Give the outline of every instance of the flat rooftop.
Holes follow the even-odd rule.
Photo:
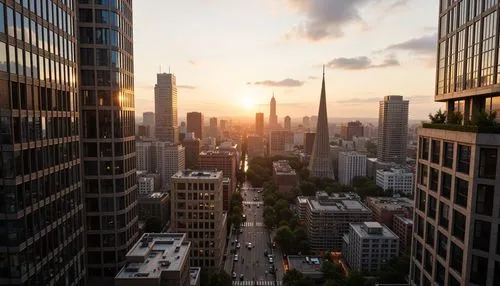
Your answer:
[[[234,151],[230,150],[214,150],[212,151],[201,151],[199,154],[199,156],[233,156]]]
[[[183,170],[185,171],[180,171],[176,173],[172,176],[172,178],[176,178],[195,179],[202,179],[217,178],[222,176],[222,171],[211,171],[191,170]]]
[[[190,243],[186,241],[187,236],[183,233],[145,233],[141,238],[131,249],[126,256],[127,263],[119,272],[114,279],[128,279],[132,278],[139,279],[158,279],[163,271],[170,271],[174,272],[179,271],[189,255]]]
[[[306,274],[310,273],[317,274],[322,274],[321,271],[321,265],[322,259],[318,257],[313,257],[298,255],[289,255],[287,257],[290,269],[295,269],[302,273]]]
[[[413,208],[413,200],[410,199],[405,197],[367,197],[366,200],[367,203],[377,208],[387,210],[393,210],[393,211],[405,208]]]
[[[294,169],[290,166],[288,161],[284,160],[281,160],[273,162],[273,168],[276,174],[279,175],[296,175],[296,173]]]
[[[399,215],[395,215],[394,217],[396,217],[401,220],[404,224],[408,225],[409,224],[413,225],[413,220],[403,216]]]
[[[199,280],[200,279],[201,267],[190,267],[189,271],[190,277],[190,285],[198,285],[198,283],[197,283]]]
[[[377,222],[365,222],[363,223],[350,223],[351,228],[356,232],[359,237],[364,238],[371,238],[375,239],[380,238],[395,239],[400,238],[395,234],[386,226]],[[372,229],[376,229],[380,230],[380,232],[376,232],[370,233],[370,230],[374,230]]]
[[[336,196],[322,196],[320,197],[316,196],[316,198],[309,198],[308,203],[310,207],[313,211],[338,212],[354,211],[371,212],[368,208],[357,199],[356,198]]]

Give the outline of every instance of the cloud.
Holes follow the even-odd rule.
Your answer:
[[[405,6],[412,0],[398,0],[396,1],[390,5],[388,9],[386,10],[388,11],[401,7]]]
[[[246,84],[253,85],[260,85],[272,87],[299,87],[303,85],[305,81],[301,81],[294,79],[287,78],[280,81],[267,80],[254,82],[253,83],[249,82]]]
[[[188,89],[192,90],[197,88],[196,86],[188,85],[177,85],[177,88],[182,89]]]
[[[315,80],[319,78],[320,77],[314,76],[309,76],[308,79],[313,80]]]
[[[353,105],[372,104],[377,103],[383,100],[383,97],[371,97],[367,98],[353,98],[335,101],[337,102],[335,103],[349,105]],[[435,101],[433,96],[423,95],[405,96],[403,95],[404,100],[409,100],[410,104],[427,103]]]
[[[384,59],[382,63],[378,64],[373,64],[371,59],[365,56],[363,56],[348,58],[344,57],[336,58],[327,63],[327,67],[334,69],[355,70],[362,70],[376,68],[381,68],[397,66],[401,65],[396,57],[390,55]]]
[[[413,38],[409,40],[388,46],[385,50],[388,51],[407,51],[422,55],[430,55],[436,53],[437,36],[434,32],[434,34],[424,36],[417,38]]]

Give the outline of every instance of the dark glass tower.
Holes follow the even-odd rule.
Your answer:
[[[84,249],[84,212],[80,165],[79,109],[76,55],[76,11],[74,1],[21,0],[13,1],[0,0],[0,285],[83,285],[85,274]]]
[[[135,141],[134,132],[135,120],[134,113],[132,6],[132,0],[80,0],[78,10],[79,23],[80,91],[82,124],[83,178],[86,204],[87,256],[89,283],[103,284],[111,280],[125,263],[125,256],[130,247],[136,242],[138,235],[138,226]]]

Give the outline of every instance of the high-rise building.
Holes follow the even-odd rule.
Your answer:
[[[139,171],[146,171],[154,174],[157,170],[156,161],[157,163],[156,156],[156,142],[152,139],[148,139],[144,140],[136,140],[136,169]]]
[[[78,89],[78,67],[76,52],[78,43],[76,30],[53,17],[52,10],[58,11],[57,16],[71,24],[76,23],[78,13],[74,1],[43,1],[43,11],[39,5],[39,1],[10,1],[0,0],[0,145],[0,194],[2,202],[0,208],[0,285],[60,285],[64,284],[83,285],[86,273],[84,240],[84,192],[80,173],[83,162],[80,153],[80,129],[82,114],[79,108],[82,101]],[[59,40],[57,45],[41,40],[42,29],[45,35]],[[87,98],[95,104],[96,99],[93,93]],[[51,14],[47,14],[47,3]],[[97,154],[97,149],[92,149],[93,153]],[[37,26],[39,39],[34,38],[37,34]]]
[[[276,111],[276,101],[274,95],[273,93],[273,95],[270,102],[270,109],[269,122],[268,122],[270,130],[271,129],[276,129],[278,125],[278,119]]]
[[[293,133],[289,131],[281,130],[274,130],[276,131],[271,131],[269,134],[269,152],[270,156],[278,155],[293,151]]]
[[[217,125],[218,121],[217,117],[214,117],[210,118],[209,132],[209,136],[216,138],[218,138],[218,129]]]
[[[143,125],[150,126],[154,126],[155,124],[155,113],[153,112],[143,112]]]
[[[310,126],[310,117],[308,116],[304,116],[302,120],[302,124],[304,128],[309,128]]]
[[[157,82],[154,89],[155,99],[155,135],[158,140],[175,144],[178,144],[179,140],[178,124],[177,93],[176,78],[174,74],[166,73],[159,73],[157,76]]]
[[[291,131],[291,120],[290,116],[285,116],[284,121],[284,129],[288,131]]]
[[[222,265],[226,239],[226,234],[227,214],[222,210],[223,190],[223,175],[221,171],[190,171],[186,170],[175,174],[172,178],[171,209],[171,232],[186,233],[193,245],[190,251],[191,266],[195,266],[214,269]]]
[[[345,185],[350,185],[355,177],[362,177],[366,176],[366,155],[362,154],[352,151],[345,152],[339,152],[338,169],[338,180],[340,184]]]
[[[462,122],[424,125],[418,131],[419,141],[417,154],[414,223],[410,277],[410,285],[424,285],[431,283],[442,285],[500,285],[500,235],[499,231],[500,181],[499,163],[500,135],[497,127],[486,128],[477,119],[492,111],[498,110],[500,97],[497,91],[500,86],[499,70],[495,58],[500,49],[496,42],[499,37],[498,18],[500,5],[497,1],[460,0],[456,1],[440,1],[439,16],[437,64],[435,101],[446,103],[447,113],[460,112],[463,117]],[[471,126],[462,126],[450,123],[464,123]],[[454,15],[460,16],[453,21]]]
[[[328,121],[326,101],[325,79],[324,70],[323,72],[323,76],[321,93],[317,124],[316,133],[308,169],[309,169],[311,177],[325,177],[334,179],[334,175],[333,171],[332,162],[329,155],[330,154],[329,139]]]
[[[138,132],[137,136],[146,138],[150,138],[151,137],[150,126],[143,125],[139,125],[138,128]]]
[[[225,120],[221,119],[220,122],[220,128],[221,132],[222,132],[226,131],[227,127],[227,120]]]
[[[197,138],[201,140],[203,139],[204,119],[203,114],[199,112],[191,112],[187,113],[187,126],[186,131],[189,132],[194,132],[195,136],[195,138]]]
[[[189,132],[183,140],[182,142],[182,146],[184,146],[185,150],[185,168],[188,169],[194,169],[198,168],[199,164],[199,153],[201,152],[202,148],[200,139],[195,138],[193,132]]]
[[[165,191],[171,189],[170,183],[172,175],[180,171],[185,169],[185,148],[181,145],[176,145],[169,142],[156,142],[156,148],[157,171],[160,175],[162,190]]]
[[[379,114],[377,156],[379,162],[393,162],[399,164],[406,164],[408,121],[408,112],[409,100],[403,100],[403,96],[390,95],[392,96],[385,96],[383,101],[380,101]]]
[[[255,133],[260,136],[264,136],[264,113],[256,113],[255,128]]]
[[[223,174],[224,178],[229,179],[229,187],[223,195],[223,211],[229,211],[231,197],[233,193],[236,189],[237,181],[236,174],[238,165],[237,164],[237,153],[232,151],[204,151],[199,154],[199,170],[221,170]]]
[[[362,123],[359,121],[352,121],[342,125],[341,128],[341,137],[346,140],[352,140],[354,136],[355,137],[363,137],[364,133],[364,129]]]
[[[311,155],[312,153],[316,133],[312,132],[306,132],[304,135],[304,151],[307,155]]]
[[[136,173],[134,86],[133,53],[133,37],[132,30],[133,24],[132,1],[112,1],[91,3],[87,1],[78,1],[78,18],[80,69],[80,90],[82,138],[83,162],[83,175],[86,205],[87,249],[87,264],[89,284],[109,284],[122,266],[126,263],[125,256],[128,250],[138,238],[137,192]],[[54,1],[51,6],[58,16],[60,26],[64,27],[61,8],[57,7],[62,1]],[[52,60],[46,59],[46,71],[49,65],[54,67]]]
[[[264,156],[266,153],[266,144],[264,138],[260,136],[254,135],[248,135],[247,138],[247,151],[248,159],[250,159],[257,156]]]
[[[139,218],[142,222],[146,222],[152,218],[158,219],[161,227],[159,231],[162,232],[168,230],[170,223],[170,217],[171,213],[170,204],[170,193],[166,192],[156,192],[152,193],[143,194],[138,196],[138,206]]]

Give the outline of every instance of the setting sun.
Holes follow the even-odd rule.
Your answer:
[[[244,97],[241,103],[242,106],[246,109],[250,109],[254,108],[255,104],[255,103],[252,98],[246,97],[245,99]]]

